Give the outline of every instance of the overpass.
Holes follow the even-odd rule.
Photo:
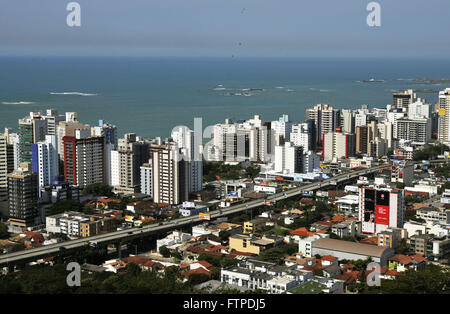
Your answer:
[[[98,245],[102,245],[113,243],[117,245],[120,257],[120,248],[123,242],[129,241],[141,237],[165,232],[202,221],[198,216],[194,217],[185,217],[163,223],[131,228],[100,235],[73,240],[55,244],[43,246],[36,248],[31,248],[16,252],[0,255],[0,266],[4,266],[30,262],[50,256],[66,253],[68,251],[83,247],[86,241],[95,241]],[[312,191],[347,181],[355,178],[373,173],[390,166],[387,163],[373,167],[359,170],[344,174],[340,174],[331,178],[317,182],[308,183],[299,187],[291,188],[279,193],[269,196],[265,199],[260,199],[248,201],[232,206],[218,210],[211,211],[211,219],[217,218],[259,207],[265,205],[266,200],[277,201],[285,199],[302,194],[303,191]]]

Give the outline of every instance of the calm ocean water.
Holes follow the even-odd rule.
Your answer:
[[[2,57],[0,61],[0,131],[5,127],[17,128],[17,120],[32,111],[56,108],[61,112],[78,111],[80,121],[95,125],[100,118],[116,125],[120,134],[134,132],[142,136],[168,136],[175,125],[193,126],[193,117],[203,117],[203,127],[223,121],[227,116],[235,120],[251,118],[254,113],[261,113],[264,120],[276,120],[282,113],[289,114],[292,121],[303,121],[305,109],[318,103],[329,103],[338,108],[357,108],[364,104],[380,107],[392,102],[392,91],[399,89],[441,90],[450,87],[450,83],[422,83],[411,80],[415,78],[450,78],[450,60],[350,59],[277,59],[223,58],[60,58]],[[437,93],[418,93],[432,103],[437,102]],[[360,81],[374,78],[385,82],[364,83]]]

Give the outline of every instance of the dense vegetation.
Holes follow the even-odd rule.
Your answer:
[[[219,176],[221,180],[236,180],[242,177],[253,179],[258,175],[260,170],[259,166],[255,165],[251,165],[247,167],[243,167],[241,164],[235,165],[227,165],[222,162],[203,162],[203,182],[209,182],[217,180],[216,176]]]
[[[284,258],[298,252],[298,245],[294,244],[287,244],[289,245],[284,245],[277,247],[272,248],[262,251],[258,257],[259,260],[269,262],[275,263],[280,265],[284,263]]]
[[[369,287],[365,292],[370,293],[393,294],[450,294],[450,271],[447,269],[445,270],[439,266],[430,264],[423,269],[417,271],[409,270],[403,272],[394,280],[381,279],[381,283],[379,287]]]
[[[95,196],[110,196],[114,195],[112,191],[112,187],[106,184],[100,183],[95,183],[85,187],[82,191],[82,194],[85,195],[91,194]]]
[[[0,222],[0,238],[2,238],[7,237],[9,233],[8,232],[8,226],[5,224]]]
[[[417,151],[415,154],[414,159],[416,161],[433,159],[439,155],[443,154],[446,151],[450,151],[450,149],[448,146],[441,144],[437,145],[425,145],[425,146],[421,151]]]

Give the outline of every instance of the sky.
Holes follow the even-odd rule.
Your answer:
[[[381,11],[381,27],[369,27],[366,22],[369,12],[366,8],[370,0],[151,0],[77,0],[81,8],[81,27],[69,27],[65,21],[69,12],[66,7],[70,0],[0,0],[0,56],[221,56],[302,57],[306,56],[323,57],[428,57],[444,58],[450,56],[450,39],[448,35],[450,28],[450,0],[379,0]]]

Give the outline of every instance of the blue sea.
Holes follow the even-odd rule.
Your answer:
[[[276,120],[282,114],[288,114],[293,122],[303,121],[305,109],[319,103],[328,103],[338,108],[357,108],[364,104],[374,107],[383,107],[392,101],[392,92],[401,89],[435,90],[435,92],[418,94],[433,104],[438,100],[437,91],[450,87],[450,83],[427,83],[415,81],[416,78],[450,79],[450,60],[400,59],[368,59],[282,58],[169,58],[31,57],[1,57],[0,62],[0,131],[5,127],[17,128],[17,120],[34,111],[56,108],[62,113],[66,111],[77,111],[80,121],[96,126],[99,118],[116,125],[120,134],[134,132],[143,137],[169,136],[172,128],[178,125],[193,127],[194,117],[203,117],[203,127],[224,121],[227,117],[237,120],[250,118],[258,112],[265,121]],[[361,82],[373,78],[382,82]]]

